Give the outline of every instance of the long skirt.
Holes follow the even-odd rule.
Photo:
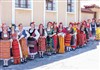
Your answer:
[[[36,39],[32,38],[29,38],[28,41],[29,52],[32,53],[37,53],[38,50],[37,43]]]
[[[12,52],[14,60],[15,65],[17,62],[20,63],[20,52],[19,45],[17,39],[14,39],[12,42]]]
[[[83,46],[85,43],[85,37],[84,33],[80,33],[79,37],[80,36],[79,42],[79,46]]]
[[[80,34],[81,33],[77,34],[77,46],[81,45],[80,44],[80,37],[81,39]]]
[[[11,42],[8,40],[1,40],[0,43],[0,59],[9,59],[10,57],[10,52]]]
[[[51,38],[53,38],[53,47],[56,52],[57,52],[58,41],[58,37],[59,36],[55,35]]]
[[[39,51],[46,51],[46,39],[44,38],[39,38],[38,43],[38,47]]]
[[[19,41],[20,43],[20,45],[22,50],[22,54],[24,58],[27,58],[28,56],[28,51],[27,40],[24,38],[23,38]]]
[[[71,43],[71,35],[70,34],[66,34],[65,39],[65,47],[70,47],[71,46],[70,41]]]
[[[64,37],[63,36],[59,36],[59,53],[63,53],[61,54],[65,53],[65,48],[64,41]]]
[[[53,39],[51,37],[47,36],[46,40],[47,48],[46,46],[46,51],[52,53],[53,51]]]
[[[96,32],[96,40],[100,40],[100,27],[97,27]]]

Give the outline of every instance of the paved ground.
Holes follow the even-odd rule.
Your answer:
[[[8,66],[10,67],[4,68],[2,66],[2,61],[0,61],[0,70],[25,70],[29,69],[34,70],[41,70],[39,69],[44,70],[56,70],[54,69],[63,70],[70,69],[77,70],[81,70],[79,69],[83,70],[85,69],[89,70],[93,69],[91,70],[99,70],[100,56],[99,58],[100,54],[100,51],[99,53],[100,49],[100,41],[90,41],[85,47],[78,49],[74,51],[69,52],[64,54],[59,54],[50,56],[46,56],[43,58],[36,58],[35,60],[29,61],[27,61],[29,62],[25,64],[13,65]]]

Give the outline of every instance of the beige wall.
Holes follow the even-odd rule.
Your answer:
[[[44,23],[44,0],[34,0],[33,7],[33,19],[35,23],[36,21],[36,25],[39,25],[40,23]]]
[[[83,13],[82,11],[81,16],[81,22],[83,20],[92,19],[94,16],[94,14],[90,13]]]
[[[58,22],[62,22],[65,26],[66,24],[66,18],[67,6],[67,2],[64,1],[66,0],[58,0]]]
[[[1,0],[0,1],[0,27],[1,25],[1,8],[2,4],[1,6]]]
[[[31,21],[31,10],[24,10],[16,9],[15,14],[15,22],[17,26],[20,22],[21,23],[25,26],[29,26],[29,25]]]
[[[52,21],[52,22],[54,21],[59,23],[60,22],[61,22],[65,25],[69,24],[69,22],[75,22],[75,13],[74,14],[68,13],[67,12],[67,0],[58,0],[58,10],[54,11],[49,12],[51,11],[45,11],[44,8],[44,2],[45,4],[44,0],[37,0],[39,1],[35,0],[34,0],[33,4],[33,12],[32,10],[31,8],[30,10],[24,9],[15,9],[15,22],[18,26],[19,23],[23,23],[24,26],[29,26],[29,23],[33,21],[37,23],[35,24],[38,25],[41,23],[46,23],[46,25],[48,21]],[[7,22],[5,23],[10,24],[12,21],[12,5],[11,1],[13,0],[5,0],[8,2],[6,2],[3,0],[1,1],[3,1],[2,4],[3,7],[2,12],[2,22]],[[76,21],[78,21],[79,17],[78,13],[79,15],[79,10],[78,6],[79,8],[78,2],[75,3],[77,3],[76,8],[77,6],[76,11],[77,12],[76,15],[77,15],[76,18],[77,20]],[[32,15],[32,11],[33,13]],[[32,17],[33,16],[33,19]]]
[[[46,24],[46,26],[49,21],[54,22],[54,21],[57,22],[57,12],[46,12],[46,16],[45,14],[46,18],[45,16],[46,20],[45,18]]]
[[[71,22],[75,22],[75,14],[71,13],[67,13],[67,23],[69,24]]]
[[[11,24],[12,20],[12,4],[11,0],[2,0],[2,10],[0,11],[2,11],[1,15],[2,17],[1,21],[8,24],[9,26]]]

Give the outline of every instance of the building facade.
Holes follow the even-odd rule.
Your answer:
[[[54,21],[58,23],[61,22],[65,25],[67,26],[69,23],[70,22],[77,22],[81,20],[80,18],[82,17],[80,15],[81,11],[80,4],[80,0],[0,0],[0,23],[8,23],[6,24],[11,25],[11,23],[14,24],[19,25],[17,24],[21,23],[25,26],[29,26],[30,22],[34,21],[35,23],[36,21],[36,25],[39,25],[41,23],[45,25],[48,23],[46,22],[52,21],[50,22],[54,22]]]
[[[84,8],[81,8],[81,20],[85,20],[95,18],[96,19],[100,19],[100,7],[94,4],[92,5],[85,5]]]

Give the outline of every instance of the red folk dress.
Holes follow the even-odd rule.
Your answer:
[[[14,64],[16,64],[20,63],[20,53],[18,41],[16,38],[17,38],[17,34],[15,33],[14,33],[11,35],[13,40],[12,43],[12,51],[14,60]]]

